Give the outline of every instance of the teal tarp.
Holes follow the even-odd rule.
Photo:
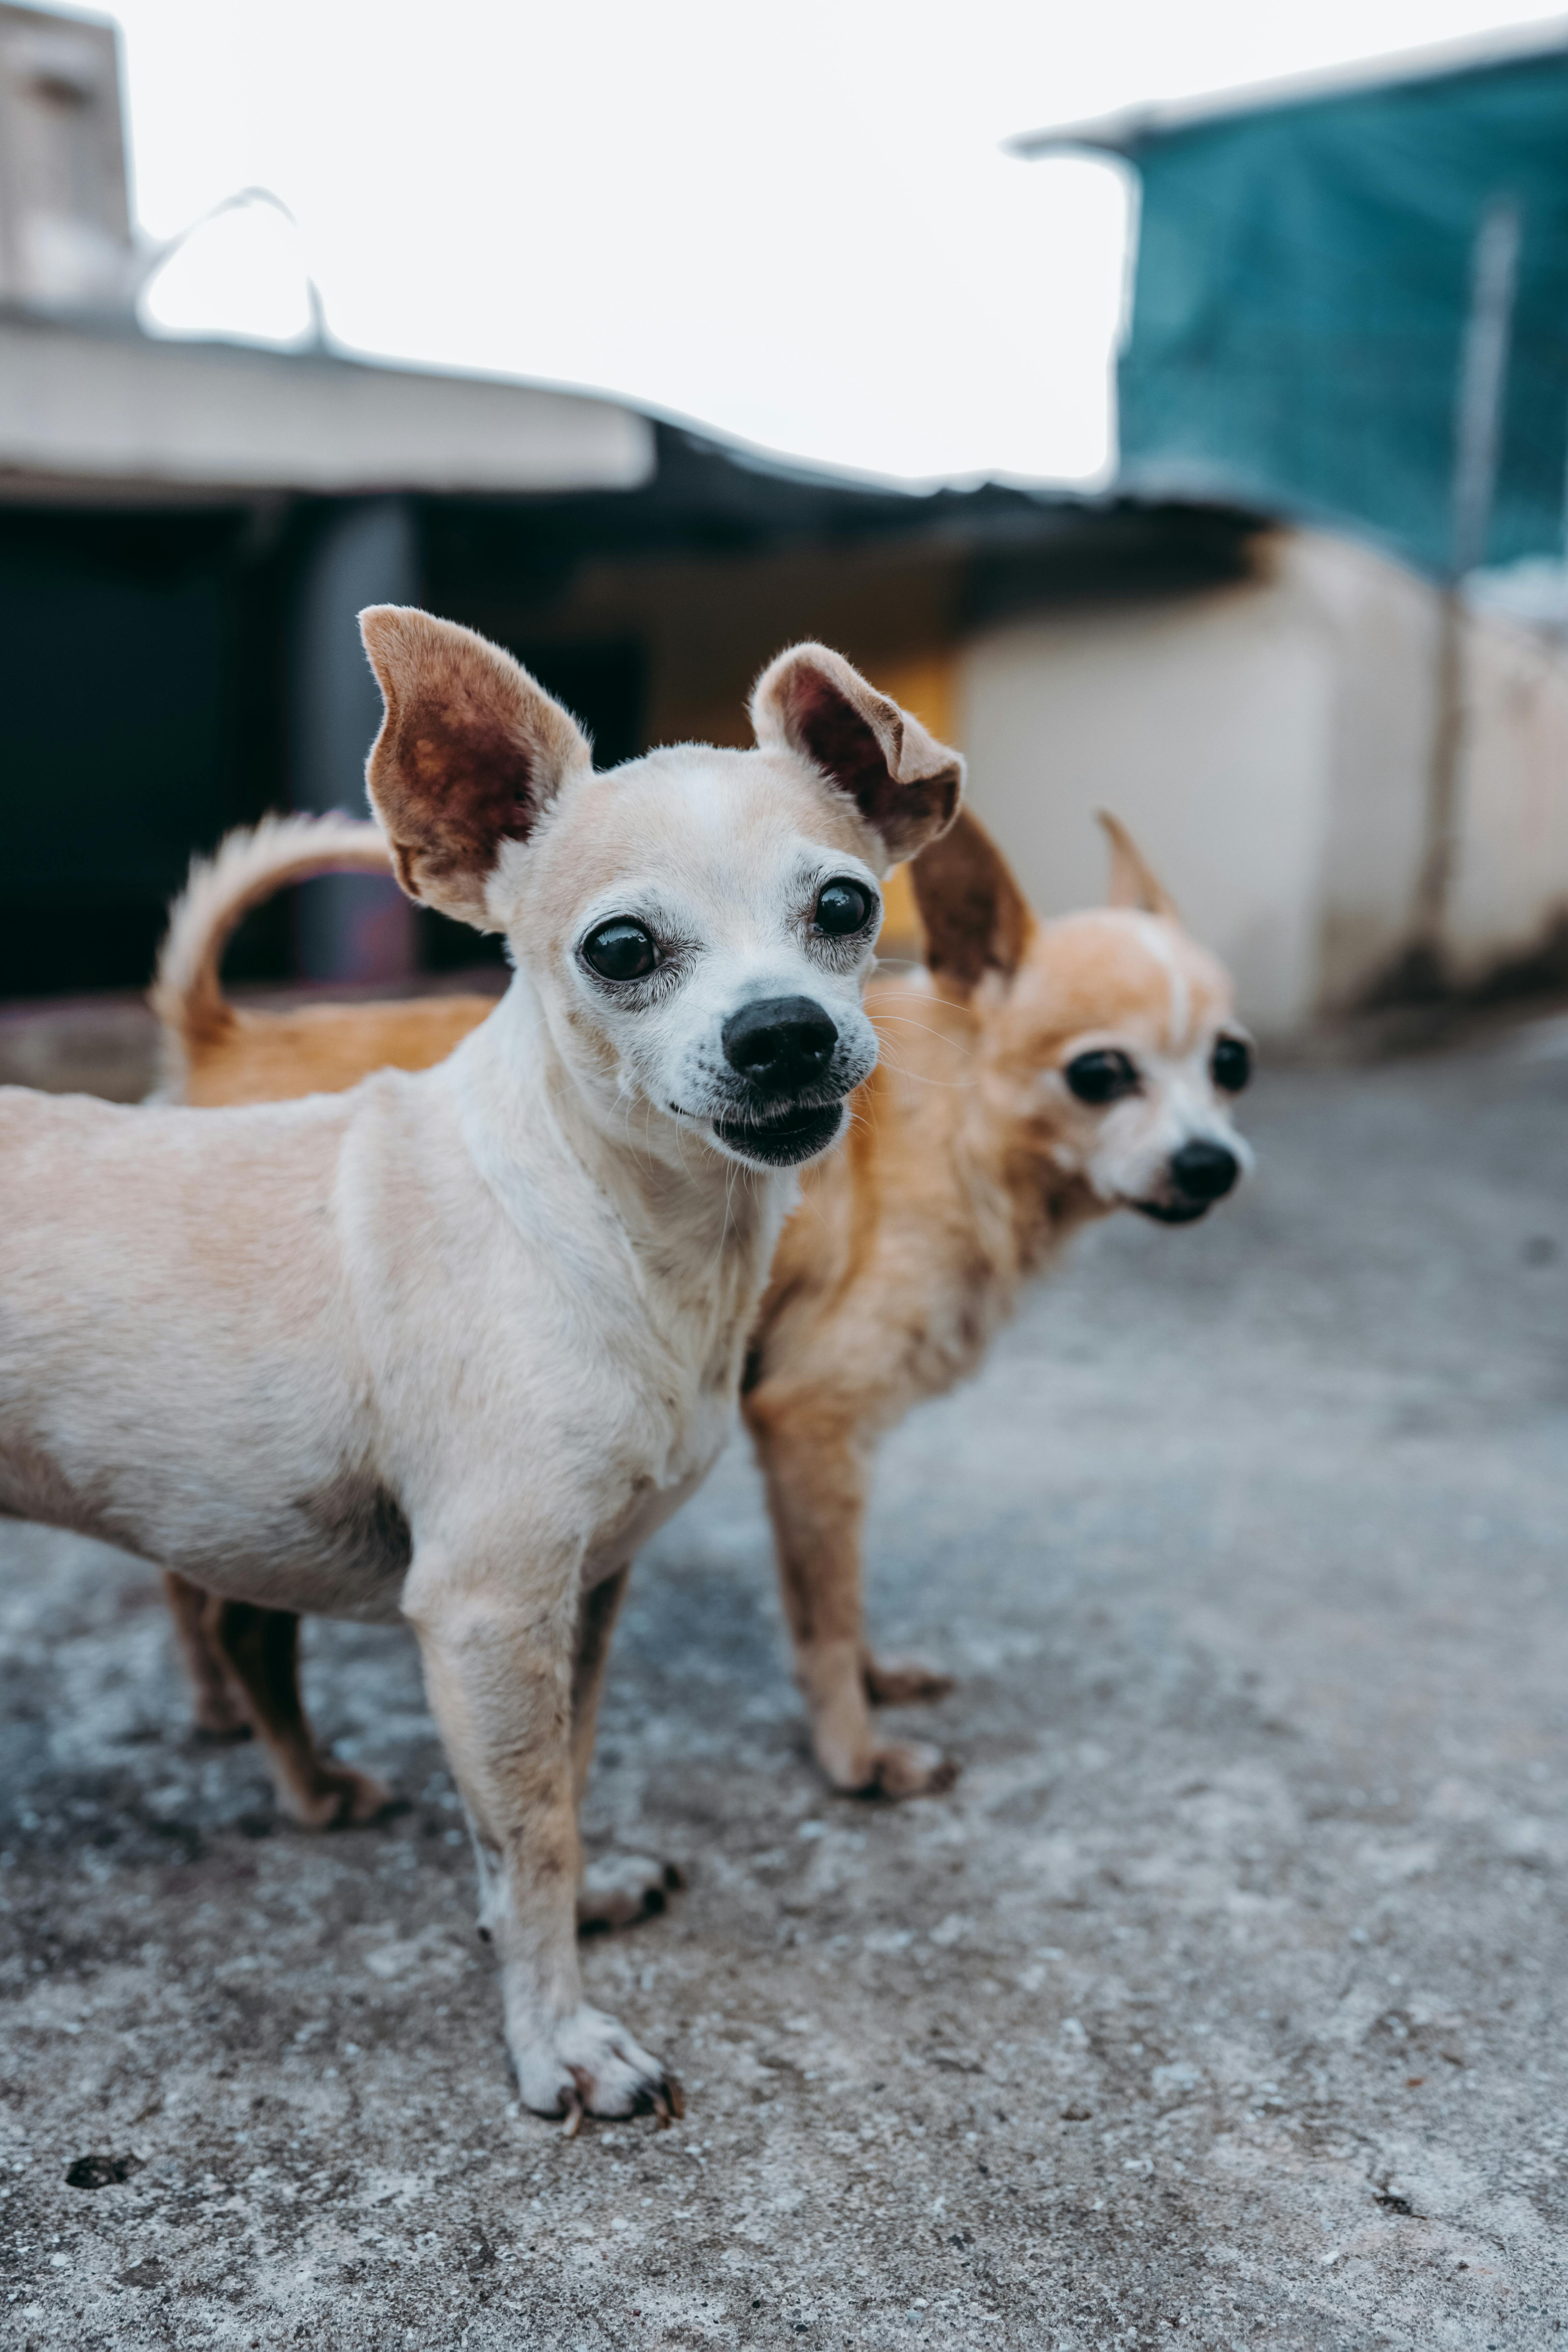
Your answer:
[[[1521,232],[1488,562],[1562,553],[1568,428],[1568,53],[1554,53],[1147,133],[1128,146],[1143,183],[1133,318],[1119,375],[1122,481],[1132,489],[1198,493],[1360,528],[1428,572],[1442,572],[1450,560],[1458,399],[1476,236],[1489,206],[1501,197],[1518,204]]]

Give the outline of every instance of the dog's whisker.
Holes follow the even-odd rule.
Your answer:
[[[935,1027],[931,1024],[917,1022],[913,1015],[884,1013],[879,1003],[876,1008],[877,1023],[879,1029],[884,1021],[895,1023],[899,1025],[920,1029],[923,1034],[932,1036],[966,1057],[972,1057],[973,1050],[966,1042]]]
[[[972,1091],[978,1073],[972,1073],[956,1079],[941,1078],[913,1067],[900,1059],[890,1048],[887,1039],[882,1039],[879,1061],[897,1075],[913,1078],[917,1084],[941,1089],[964,1091]]]

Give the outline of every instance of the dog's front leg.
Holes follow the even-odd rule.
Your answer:
[[[787,1390],[781,1384],[758,1388],[746,1402],[746,1416],[763,1473],[798,1679],[812,1712],[815,1753],[831,1782],[842,1791],[898,1797],[940,1792],[955,1778],[955,1768],[930,1743],[885,1739],[872,1727],[864,1633],[861,1559],[868,1484],[866,1451],[856,1435],[853,1411],[843,1400],[814,1390]]]
[[[545,2115],[679,2113],[679,2088],[615,2019],[584,2001],[576,1947],[576,1906],[580,1862],[574,1779],[573,1703],[578,1612],[574,1558],[527,1579],[455,1576],[416,1563],[405,1607],[418,1633],[431,1704],[468,1811],[481,1881],[480,1925],[500,1958],[508,2044],[524,2103]]]

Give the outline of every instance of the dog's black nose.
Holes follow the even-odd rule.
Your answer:
[[[1234,1185],[1240,1170],[1237,1157],[1227,1147],[1205,1140],[1191,1140],[1175,1152],[1169,1162],[1169,1176],[1177,1192],[1188,1201],[1207,1202],[1223,1197]]]
[[[794,1093],[823,1076],[839,1036],[836,1025],[820,1005],[803,996],[756,1001],[732,1014],[722,1029],[722,1044],[730,1066],[757,1087],[773,1094]]]

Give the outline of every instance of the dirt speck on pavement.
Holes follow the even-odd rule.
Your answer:
[[[900,1809],[831,1797],[814,1775],[784,1657],[759,1493],[740,1448],[639,1566],[612,1666],[589,1813],[590,1843],[669,1856],[689,1882],[659,1919],[584,1947],[588,1987],[685,2079],[686,2122],[587,2126],[574,2141],[515,2105],[459,1813],[402,1633],[312,1626],[309,1696],[341,1751],[393,1780],[409,1810],[374,1829],[311,1838],[279,1823],[252,1752],[195,1742],[153,1571],[121,1555],[11,1522],[0,1533],[0,2340],[18,2352],[473,2347],[1255,2347],[1472,2352],[1564,2342],[1568,2109],[1568,1060],[1525,1059],[1503,1043],[1415,1063],[1266,1076],[1250,1116],[1261,1171],[1244,1199],[1186,1234],[1120,1220],[1031,1298],[978,1384],[912,1419],[885,1454],[868,1578],[878,1637],[951,1665],[955,1695],[904,1719],[963,1760],[952,1793]]]

